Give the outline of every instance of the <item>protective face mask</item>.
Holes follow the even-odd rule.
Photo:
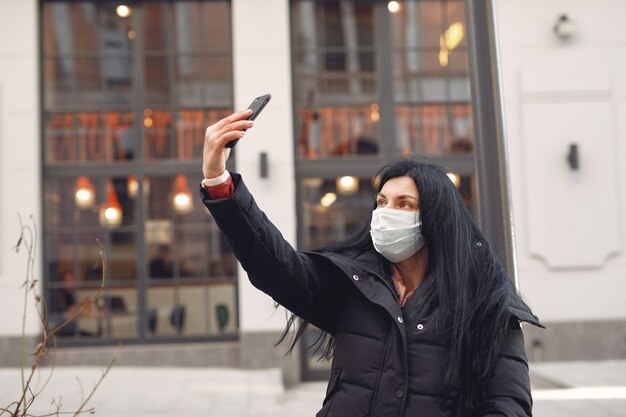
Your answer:
[[[388,260],[393,263],[401,262],[417,252],[425,244],[425,240],[421,233],[421,223],[418,211],[414,212],[380,207],[374,210],[372,216],[372,220],[370,226],[370,232],[375,249]]]

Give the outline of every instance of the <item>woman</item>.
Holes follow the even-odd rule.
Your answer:
[[[371,220],[350,240],[312,252],[296,252],[257,206],[240,176],[224,170],[229,151],[225,143],[243,136],[243,130],[252,128],[253,123],[246,120],[250,113],[243,111],[234,114],[208,127],[204,143],[202,197],[253,284],[307,323],[312,323],[331,336],[326,353],[333,358],[327,394],[318,416],[531,416],[532,400],[520,321],[542,326],[518,295],[466,209],[459,195],[443,170],[433,164],[415,159],[406,159],[383,169],[379,174],[378,192]]]

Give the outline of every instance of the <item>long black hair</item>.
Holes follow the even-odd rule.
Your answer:
[[[434,278],[434,301],[438,306],[438,321],[445,324],[449,341],[449,354],[445,375],[444,398],[455,387],[460,387],[466,407],[476,409],[484,402],[484,384],[493,371],[501,346],[511,328],[511,318],[507,308],[508,297],[514,289],[496,256],[490,248],[466,207],[455,186],[441,167],[423,158],[413,157],[395,162],[382,168],[374,179],[374,188],[378,193],[389,179],[406,175],[414,180],[419,194],[419,207],[422,224],[421,231],[425,239],[428,250],[427,274]],[[324,250],[336,251],[373,250],[368,222],[348,240],[325,247]],[[329,358],[332,354],[333,338],[328,338],[324,355]],[[304,331],[302,325],[296,333],[296,341]]]

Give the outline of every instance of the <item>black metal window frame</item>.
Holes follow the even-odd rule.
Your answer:
[[[462,176],[476,175],[473,192],[476,196],[473,209],[480,227],[505,266],[512,281],[517,282],[515,262],[506,150],[500,81],[499,77],[495,4],[495,0],[462,0],[465,8],[468,59],[474,132],[474,149],[472,153],[459,155],[429,156],[430,160]],[[374,156],[348,156],[340,158],[315,160],[299,159],[295,145],[297,212],[302,213],[300,186],[301,180],[308,177],[320,177],[329,179],[347,175],[372,178],[378,169],[391,160],[401,157],[392,148],[391,141],[382,141],[380,152]],[[394,121],[395,102],[391,82],[393,78],[391,24],[386,1],[370,0],[375,6],[374,16],[376,28],[379,32],[375,39],[376,61],[376,72],[380,113],[381,131],[390,137],[396,137],[396,127]],[[325,379],[328,375],[328,370],[312,370],[308,365],[307,347],[301,342],[301,366],[303,380]],[[302,243],[302,220],[298,217],[297,240]],[[292,35],[292,74],[295,70],[294,58],[297,53]],[[293,115],[295,121],[297,105],[294,94]],[[292,77],[292,91],[295,91],[296,77]],[[300,0],[290,0],[292,4]],[[294,131],[294,141],[298,133]]]
[[[183,161],[177,160],[144,160],[144,148],[141,139],[145,136],[143,123],[136,122],[133,126],[133,135],[139,139],[134,148],[136,155],[134,160],[116,164],[90,163],[87,167],[57,166],[48,166],[46,162],[45,147],[45,125],[41,122],[40,131],[41,154],[40,159],[42,185],[49,178],[74,178],[81,175],[88,175],[94,177],[120,177],[135,176],[140,184],[149,176],[173,176],[177,174],[197,176],[199,185],[201,159],[195,158]],[[122,343],[126,345],[235,341],[239,339],[240,317],[236,313],[236,334],[197,336],[169,336],[147,337],[147,292],[149,285],[146,279],[138,279],[132,282],[136,283],[138,310],[137,318],[139,325],[136,338],[57,338],[57,345],[62,346],[110,346]],[[131,17],[136,36],[131,51],[133,63],[132,77],[133,83],[131,106],[128,110],[134,114],[136,121],[143,120],[145,73],[144,59],[155,54],[144,50],[143,12],[142,5],[151,0],[129,2],[134,9]],[[147,277],[147,260],[144,221],[148,215],[146,206],[143,202],[143,187],[139,187],[137,198],[137,206],[138,220],[135,226],[135,243],[137,250],[137,276]],[[78,109],[64,106],[52,109],[46,108],[44,94],[44,59],[62,54],[45,54],[43,50],[43,9],[45,4],[63,2],[72,3],[72,0],[39,0],[39,78],[42,91],[40,98],[40,113],[43,121],[46,113],[52,111],[74,111]],[[43,279],[44,293],[48,298],[54,285],[47,267],[51,251],[47,242],[46,233],[49,229],[43,215],[42,224],[43,253],[41,257],[44,266]],[[235,295],[235,310],[239,311],[239,296],[238,271],[234,277]],[[71,54],[71,57],[100,57],[97,51]],[[109,110],[120,110],[119,106],[105,105],[88,110],[98,111]],[[228,170],[235,170],[233,157],[227,163]],[[158,53],[172,56],[175,51],[164,49]],[[43,205],[45,201],[45,191],[42,187],[40,198]],[[234,103],[234,92],[231,85],[230,103]],[[232,63],[232,34],[231,32],[230,57]],[[98,0],[84,0],[85,3],[98,3]],[[196,191],[197,187],[193,187],[194,198],[198,198]],[[81,106],[82,111],[87,110]],[[207,223],[207,228],[212,226]],[[111,1],[107,3],[119,3]]]

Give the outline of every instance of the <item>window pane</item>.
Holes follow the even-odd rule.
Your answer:
[[[47,325],[50,330],[59,326],[67,320],[73,319],[60,329],[57,335],[64,338],[72,337],[85,339],[102,338],[109,338],[122,339],[133,338],[137,336],[137,326],[136,289],[131,287],[112,287],[105,290],[89,288],[67,288],[51,290],[51,299],[49,319]]]
[[[211,218],[201,201],[196,195],[199,177],[195,175],[180,175],[174,176],[153,176],[148,179],[150,189],[147,201],[148,218],[145,224],[145,239],[147,247],[147,266],[148,276],[154,280],[164,281],[181,280],[202,280],[217,283],[234,283],[236,275],[236,261],[225,239]]]
[[[444,76],[445,67],[440,64],[439,57],[439,51],[426,49],[412,50],[407,49],[397,53],[394,56],[394,67],[396,76],[412,77],[427,76]]]
[[[232,108],[219,108],[208,110],[203,110],[190,108],[175,112],[164,110],[154,110],[150,108],[144,108],[144,158],[149,159],[177,159],[181,161],[187,161],[194,158],[201,158],[205,132],[206,127],[214,123],[232,113]]]
[[[231,45],[230,8],[229,2],[223,1],[189,1],[169,2],[144,2],[144,31],[145,47],[146,51],[157,51],[170,50],[174,52],[204,51],[222,49],[230,49]]]
[[[374,46],[374,4],[339,1],[325,2],[299,1],[292,4],[292,38],[295,46],[294,55],[294,93],[297,108],[298,156],[305,158],[326,158],[351,154],[373,154],[378,152],[376,125],[379,115],[377,101],[376,57]]]
[[[306,178],[300,181],[300,186],[302,209],[302,244],[304,248],[312,248],[326,244],[335,243],[348,237],[366,224],[374,204],[373,193],[371,186],[371,179],[350,177],[348,190],[339,183],[340,179]]]
[[[132,19],[119,16],[116,12],[117,3],[81,1],[61,2],[45,2],[43,8],[44,32],[42,48],[45,54],[67,54],[77,52],[85,52],[124,53],[130,51],[134,36],[132,32]]]
[[[175,285],[162,283],[150,286],[148,292],[146,321],[147,335],[152,337],[197,336],[236,334],[237,313],[236,304],[236,293],[234,284],[195,284]]]
[[[465,5],[463,1],[445,1],[446,15],[446,20],[449,25],[458,24],[462,24],[465,33],[466,16],[465,15]],[[459,45],[460,48],[466,48],[467,44],[466,40],[468,36],[463,36]]]
[[[460,48],[450,53],[449,54],[449,72],[456,74],[469,74],[469,65],[468,60],[467,51]]]
[[[59,331],[58,335],[62,337],[87,338],[98,337],[128,338],[136,336],[137,326],[136,289],[133,281],[123,285],[115,284],[115,280],[121,278],[131,280],[135,277],[128,275],[127,271],[133,269],[134,255],[115,241],[129,239],[122,237],[113,238],[101,233],[85,233],[80,235],[74,234],[48,234],[49,278],[48,309],[49,313],[48,328],[52,330],[69,319],[73,319]],[[99,255],[101,251],[105,253],[108,267],[106,277],[102,266],[103,258]]]
[[[303,158],[321,158],[338,157],[348,155],[376,154],[379,149],[379,144],[377,123],[380,118],[378,104],[373,103],[369,106],[353,107],[340,107],[308,108],[300,109],[297,115],[297,127],[299,156]]]
[[[446,105],[435,105],[405,106],[397,106],[396,110],[398,138],[398,146],[405,154],[440,155],[448,153],[465,153],[473,151],[473,130],[471,108],[470,104]]]
[[[85,106],[118,106],[129,107],[131,102],[132,84],[132,70],[133,62],[130,56],[116,57],[79,58],[79,57],[48,58],[44,60],[44,73],[45,98],[44,103],[46,109],[81,109]]]
[[[70,234],[69,233],[57,234],[50,233],[47,239],[49,249],[47,253],[48,257],[48,264],[50,281],[56,284],[76,286],[86,283],[91,283],[94,287],[100,285],[103,278],[100,257],[102,234],[94,232],[92,233]]]
[[[145,76],[147,92],[146,100],[150,104],[171,104],[188,107],[220,107],[229,106],[232,100],[231,96],[232,74],[232,61],[230,55],[222,54],[212,54],[203,56],[195,56],[189,55],[146,57],[145,62]]]
[[[232,54],[230,1],[225,0],[132,2],[126,6],[108,1],[42,1],[42,77],[44,173],[44,224],[46,288],[53,312],[51,326],[64,320],[70,305],[80,306],[83,300],[95,296],[96,302],[63,331],[66,338],[138,339],[140,328],[151,329],[153,304],[141,311],[137,300],[151,300],[150,290],[139,294],[144,282],[155,289],[166,288],[171,296],[163,306],[157,299],[159,317],[166,321],[160,325],[161,335],[206,336],[236,333],[236,259],[196,194],[201,174],[180,174],[201,158],[206,127],[232,112]],[[184,310],[184,330],[178,331],[180,312]],[[133,23],[141,19],[142,33],[136,33]],[[106,269],[99,262],[100,251],[107,257]],[[115,163],[119,174],[108,174]],[[146,171],[163,173],[146,177]],[[368,56],[358,58],[366,64]],[[107,285],[100,289],[103,277]]]
[[[44,130],[45,160],[48,165],[54,165],[71,163],[84,166],[94,161],[109,162],[120,162],[134,159],[137,140],[135,135],[134,122],[134,114],[127,112],[115,112],[50,113],[44,114]]]
[[[50,178],[45,180],[44,191],[44,197],[46,205],[44,212],[47,229],[63,229],[76,230],[83,229],[119,231],[131,228],[136,224],[136,217],[134,196],[132,191],[129,187],[129,177],[114,177],[110,178],[79,176],[67,178]]]
[[[200,222],[205,224],[207,220],[207,211],[197,194],[200,179],[198,175],[177,174],[172,176],[153,176],[147,177],[144,185],[144,189],[148,188],[145,193],[147,201],[147,212],[148,220],[161,221],[166,221],[170,224],[178,224]],[[162,236],[155,236],[155,239],[162,239]]]
[[[443,3],[439,1],[423,1],[409,0],[401,3],[402,6],[397,13],[390,14],[392,18],[394,44],[399,47],[404,48],[426,47],[433,48],[439,48],[440,44],[440,35],[444,27],[443,8]]]
[[[408,155],[412,153],[430,155],[441,155],[460,152],[471,152],[473,148],[473,129],[471,121],[471,113],[467,55],[465,39],[466,35],[464,10],[462,1],[451,0],[444,2],[436,1],[422,2],[412,1],[404,2],[400,12],[392,18],[394,34],[394,99],[396,103],[396,152]]]
[[[136,262],[137,256],[137,247],[135,239],[135,233],[116,233],[114,232],[110,234],[109,249],[107,255],[109,280],[133,280],[137,278],[137,266]]]
[[[463,76],[461,77],[451,77],[449,85],[450,91],[450,100],[456,102],[471,102],[471,93],[469,77],[467,76]]]

